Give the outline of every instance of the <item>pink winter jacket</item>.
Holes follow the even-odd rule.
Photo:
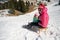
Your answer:
[[[45,28],[47,27],[49,19],[48,13],[47,12],[47,8],[45,6],[42,10],[41,15],[38,16],[40,17],[38,17],[41,22],[37,23],[40,25]]]

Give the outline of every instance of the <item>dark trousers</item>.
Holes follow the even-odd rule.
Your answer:
[[[37,26],[39,28],[44,28],[42,26],[37,23],[39,22],[30,22],[32,23],[28,23],[30,24],[28,25],[30,29],[32,26]]]
[[[29,24],[29,25],[34,26],[39,26],[38,23],[39,22],[32,22],[30,23]]]

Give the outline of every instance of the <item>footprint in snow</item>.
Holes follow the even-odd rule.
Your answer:
[[[41,36],[39,34],[38,37],[37,36],[36,40],[42,40]]]

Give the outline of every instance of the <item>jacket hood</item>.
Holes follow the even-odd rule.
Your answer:
[[[39,10],[39,8],[42,9],[46,6],[44,4],[40,4],[38,8]]]

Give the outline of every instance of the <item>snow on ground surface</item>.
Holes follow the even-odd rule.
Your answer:
[[[12,16],[14,17],[7,17],[3,16],[5,17],[0,17],[0,40],[60,40],[60,17],[59,19],[60,15],[60,6],[58,5],[59,6],[55,6],[51,5],[53,6],[48,7],[48,11],[49,15],[50,18],[48,27],[47,32],[48,33],[42,32],[41,31],[40,36],[35,32],[29,30],[21,27],[24,25],[27,25],[30,21],[31,23],[33,19],[33,15],[36,13],[38,13],[38,11],[36,9],[35,11],[28,14],[23,15],[19,16],[14,16],[16,17]]]
[[[10,13],[7,11],[11,11],[8,9],[3,9],[5,10],[0,10],[0,16],[7,16],[5,15]]]

